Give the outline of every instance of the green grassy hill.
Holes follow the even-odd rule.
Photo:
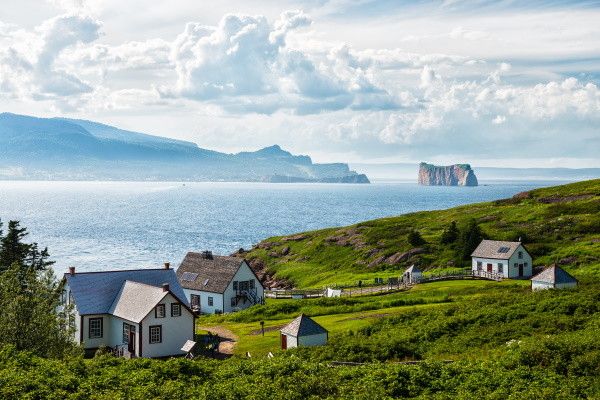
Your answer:
[[[520,236],[533,257],[535,267],[556,262],[583,280],[600,276],[600,179],[596,179],[521,193],[509,199],[463,206],[445,210],[414,213],[364,222],[347,227],[326,229],[283,237],[272,237],[260,243],[244,255],[255,267],[265,270],[277,279],[290,282],[293,286],[307,288],[333,284],[356,284],[357,280],[370,281],[376,277],[398,276],[407,266],[416,263],[426,270],[462,267],[470,265],[468,260],[462,257],[456,244],[440,244],[442,232],[455,220],[460,229],[474,219],[487,237],[498,240],[517,240]],[[408,242],[408,235],[416,230],[427,242],[416,247]]]

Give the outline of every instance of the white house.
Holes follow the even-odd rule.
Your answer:
[[[422,277],[422,272],[419,268],[414,265],[412,265],[408,268],[407,268],[403,274],[402,278],[403,282],[408,283],[418,283],[421,281]]]
[[[326,345],[328,338],[328,331],[309,317],[303,314],[302,314],[280,330],[281,348],[284,350],[289,348]]]
[[[91,356],[99,347],[110,347],[127,356],[136,357],[161,357],[185,355],[181,348],[188,340],[193,340],[195,331],[195,317],[178,282],[174,271],[165,264],[165,269],[148,269],[90,272],[76,273],[72,266],[63,278],[64,289],[62,294],[63,306],[71,305],[75,320],[75,341],[82,346],[87,354]]]
[[[575,288],[578,283],[577,279],[572,276],[561,268],[555,265],[552,265],[544,270],[540,273],[531,278],[531,287],[533,291],[548,289],[554,289]]]
[[[256,304],[264,304],[264,289],[259,279],[243,258],[228,256],[217,256],[208,251],[200,253],[188,252],[177,271],[177,277],[192,308],[204,314],[225,313],[244,309]]]
[[[512,242],[488,240],[483,240],[471,255],[472,259],[472,270],[479,272],[486,272],[498,274],[506,278],[526,278],[532,276],[532,258],[521,242]]]

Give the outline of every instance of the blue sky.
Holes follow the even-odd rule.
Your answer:
[[[384,162],[429,161],[446,163],[467,161],[475,165],[600,167],[600,1],[462,1],[320,0],[208,1],[174,0],[163,2],[100,0],[22,0],[16,5],[0,9],[0,110],[44,116],[65,116],[91,119],[128,129],[193,141],[203,147],[230,152],[255,149],[276,143],[294,152],[308,154],[318,161]]]

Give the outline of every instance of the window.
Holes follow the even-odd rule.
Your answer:
[[[72,291],[69,291],[68,302],[68,304],[74,304],[73,295],[72,296]]]
[[[518,258],[521,259],[523,258],[523,253],[524,252],[520,251],[518,253]]]
[[[213,297],[210,297],[209,295],[208,300],[208,306],[213,306]]]
[[[498,263],[498,273],[503,273],[503,263]]]
[[[238,281],[234,281],[233,284],[233,290],[236,290],[237,292],[238,288]]]
[[[97,338],[102,338],[103,336],[103,318],[99,317],[101,318],[90,318],[89,321],[89,337],[90,339]]]
[[[123,342],[124,344],[128,344],[129,342],[130,333],[135,333],[135,326],[127,323],[123,323]]]
[[[162,325],[157,325],[153,326],[149,326],[149,343],[152,344],[158,343],[162,343]]]
[[[237,305],[237,302],[235,297],[232,297],[231,300],[231,306],[233,307]]]
[[[256,280],[252,279],[250,281],[250,288],[253,289],[255,288],[255,281]]]
[[[190,300],[191,302],[191,306],[194,307],[199,307],[200,305],[200,297],[199,295],[191,294]]]
[[[177,317],[181,316],[181,305],[178,303],[171,303],[171,317]]]
[[[518,268],[518,263],[514,263],[514,268]]]
[[[526,261],[524,264],[525,269],[526,268],[528,267],[528,263]]]
[[[165,305],[163,304],[158,304],[155,308],[155,318],[164,318],[166,313],[165,310]]]
[[[478,261],[477,264],[477,270],[481,270],[482,268],[482,262]]]

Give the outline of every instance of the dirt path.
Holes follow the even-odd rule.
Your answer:
[[[219,336],[220,340],[219,347],[219,353],[230,356],[233,352],[235,346],[238,340],[238,336],[229,330],[221,326],[213,326],[209,327],[205,326],[199,326],[198,329],[207,331]]]

